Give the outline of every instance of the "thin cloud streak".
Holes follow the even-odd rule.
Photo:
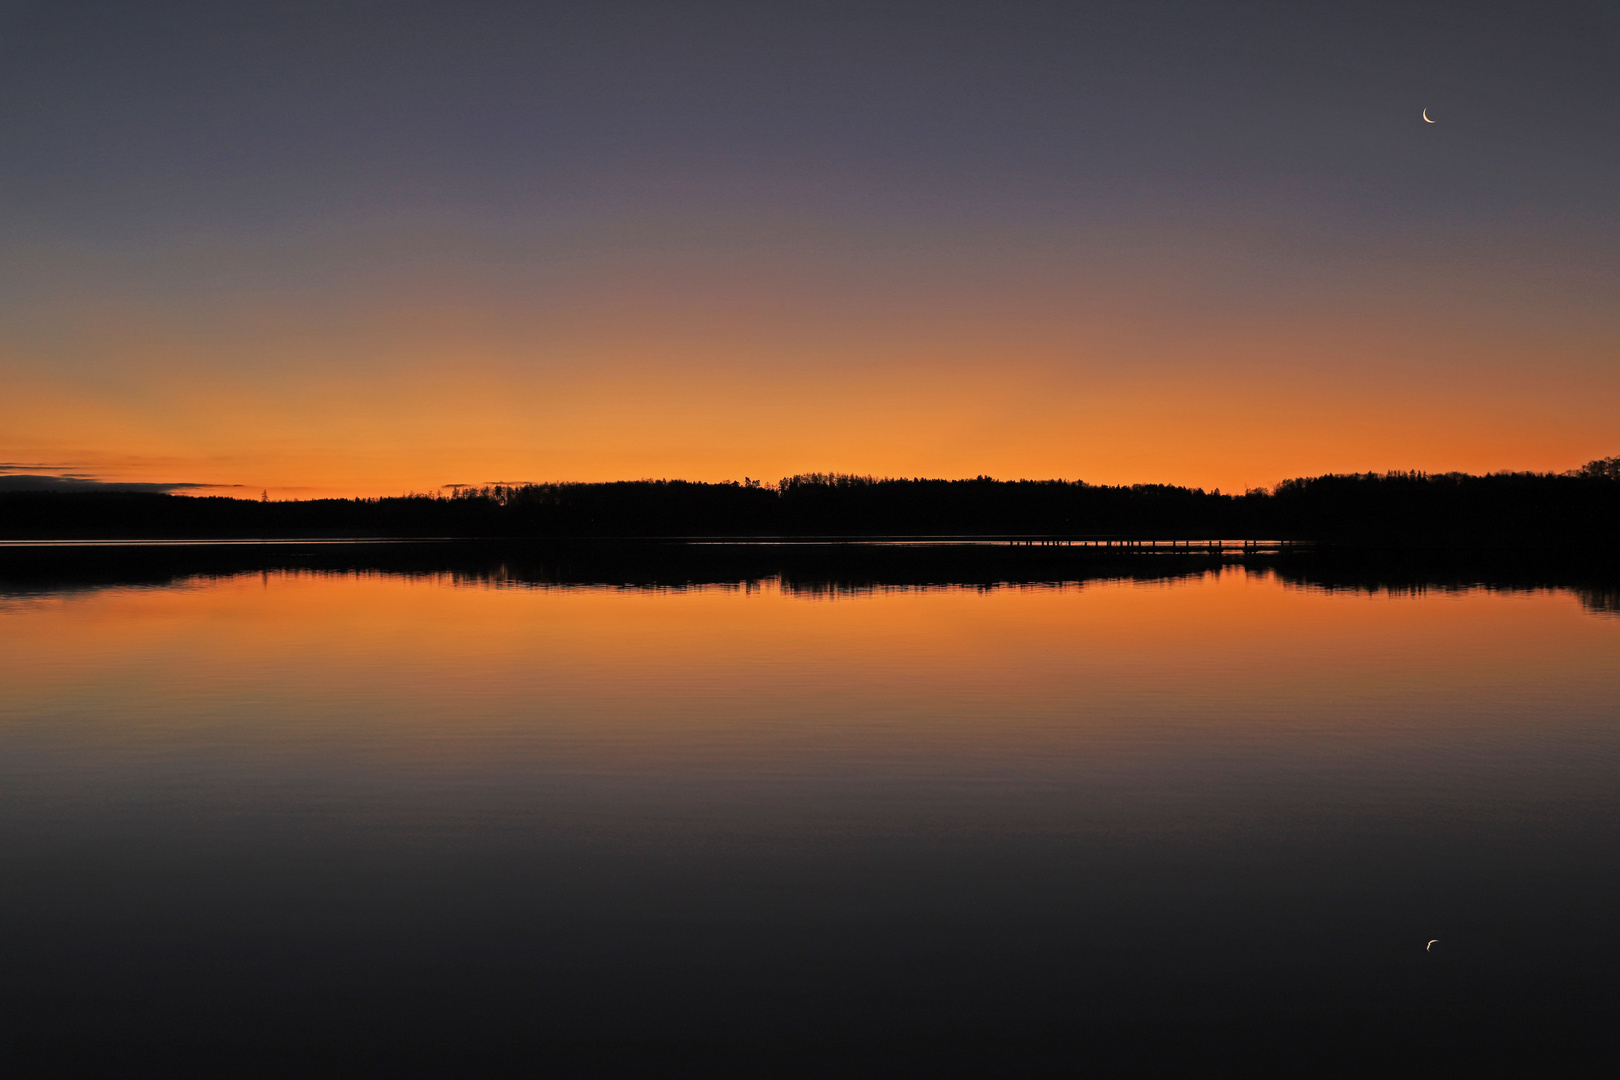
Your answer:
[[[224,485],[183,482],[129,482],[105,481],[83,476],[71,475],[9,474],[0,476],[0,492],[40,491],[57,492],[121,492],[166,494],[205,488],[238,487],[242,485]]]

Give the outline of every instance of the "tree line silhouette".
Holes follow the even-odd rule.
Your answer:
[[[1063,480],[910,479],[815,473],[787,477],[772,487],[755,481],[712,483],[671,480],[460,486],[441,492],[378,498],[271,501],[120,491],[15,491],[0,493],[0,539],[347,537],[675,538],[720,537],[1094,536],[1139,539],[1306,539],[1323,541],[1484,543],[1620,540],[1620,457],[1610,457],[1565,473],[1430,474],[1418,472],[1340,474],[1294,479],[1239,495],[1163,484],[1099,485]]]

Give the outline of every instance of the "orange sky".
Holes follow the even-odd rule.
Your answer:
[[[653,6],[443,5],[106,8],[94,20],[51,6],[0,39],[0,138],[10,161],[0,196],[0,471],[213,486],[247,495],[388,494],[491,481],[778,478],[803,471],[1176,483],[1234,490],[1327,471],[1567,469],[1620,451],[1620,219],[1612,28],[1588,10],[1509,5],[1467,20],[1410,7],[1058,5],[1012,1],[995,5]]]
[[[78,471],[104,479],[239,485],[248,495],[391,494],[455,483],[669,477],[718,480],[832,470],[885,475],[1059,477],[1102,483],[1169,482],[1237,490],[1297,475],[1360,470],[1561,470],[1620,450],[1620,317],[1591,286],[1602,256],[1570,240],[1553,260],[1526,238],[1440,234],[1423,243],[1352,248],[1258,220],[1070,227],[1063,235],[1014,230],[934,229],[874,237],[830,222],[733,220],[612,222],[563,236],[454,229],[333,230],[232,245],[193,242],[128,256],[83,247],[40,249],[31,305],[0,336],[0,458],[15,471]]]

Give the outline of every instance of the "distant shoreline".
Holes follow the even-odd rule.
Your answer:
[[[1333,475],[1298,479],[1236,495],[1168,485],[1103,486],[1074,481],[885,479],[837,474],[810,474],[785,479],[776,485],[658,481],[500,486],[376,499],[254,500],[124,491],[0,490],[0,541],[227,541],[401,539],[546,539],[711,542],[842,542],[1092,544],[1318,542],[1407,546],[1615,544],[1620,541],[1620,458],[1608,458],[1567,473],[1428,474],[1406,473]]]

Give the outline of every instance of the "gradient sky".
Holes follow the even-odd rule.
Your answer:
[[[268,488],[273,495],[400,493],[452,483],[663,476],[713,480],[821,471],[1177,482],[1231,490],[1324,471],[1565,469],[1620,447],[1620,15],[1613,4],[1051,4],[7,4],[0,19],[0,472]]]

